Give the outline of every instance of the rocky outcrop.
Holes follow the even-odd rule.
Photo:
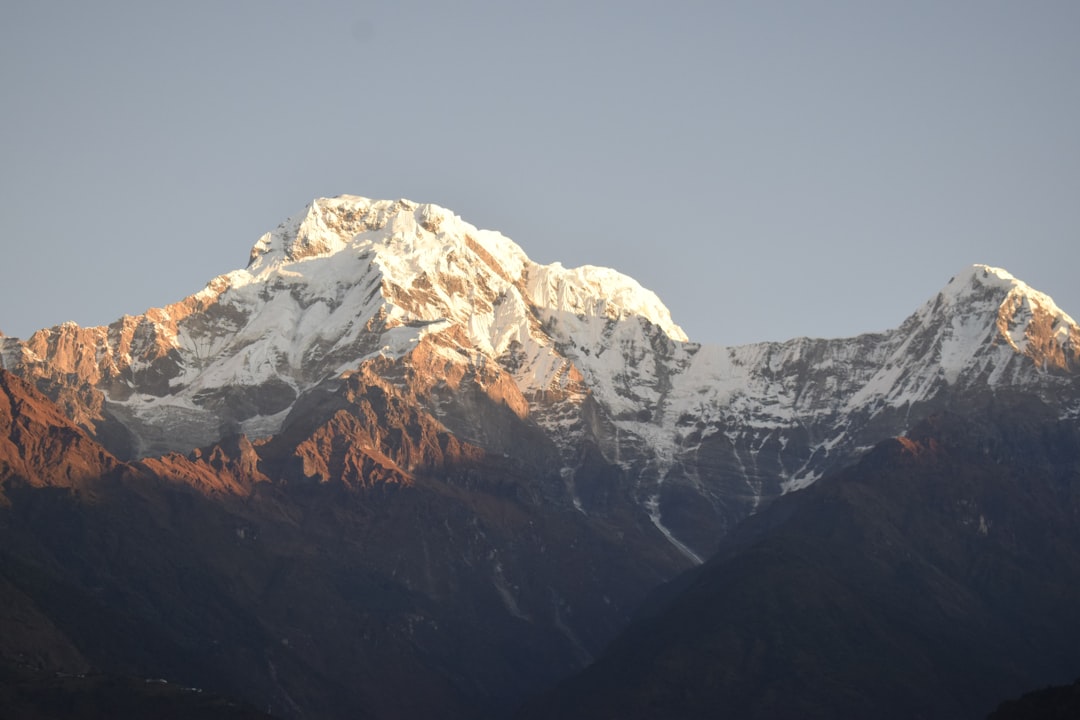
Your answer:
[[[270,482],[270,478],[260,470],[260,458],[257,450],[247,437],[243,435],[227,439],[208,448],[195,449],[188,454],[168,453],[156,458],[145,458],[135,463],[135,467],[155,479],[162,479],[184,486],[193,488],[206,495],[228,494],[238,496],[246,496],[252,493],[258,483]]]
[[[77,487],[86,481],[107,476],[119,466],[116,459],[96,443],[53,404],[22,379],[0,369],[0,484],[23,483],[35,486]]]

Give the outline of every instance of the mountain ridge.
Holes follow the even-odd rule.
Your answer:
[[[770,498],[811,484],[886,436],[899,433],[951,393],[1019,386],[1061,406],[1062,415],[1080,413],[1069,389],[1080,365],[1080,328],[1046,296],[999,269],[978,265],[965,269],[894,330],[836,339],[804,338],[731,347],[691,343],[656,296],[628,277],[604,268],[534,264],[514,242],[496,232],[480,230],[439,206],[342,196],[315,201],[254,243],[247,267],[219,276],[190,298],[94,329],[67,324],[40,331],[27,340],[0,339],[0,365],[30,379],[119,457],[139,458],[209,446],[236,433],[258,438],[281,433],[313,404],[302,399],[334,393],[349,375],[377,367],[386,381],[408,384],[415,399],[454,435],[495,452],[513,452],[518,443],[465,406],[481,395],[555,443],[568,496],[576,508],[589,512],[575,479],[586,447],[594,447],[619,471],[655,527],[693,559],[700,559],[717,538],[700,534],[701,525],[726,528]],[[741,480],[718,488],[702,482],[700,468],[718,466]],[[700,517],[677,519],[693,496],[707,501]]]
[[[1077,325],[1051,301],[998,268],[968,267],[895,329],[848,338],[793,340],[728,347],[689,342],[655,295],[613,270],[534,264],[514,242],[434,206],[344,196],[316,201],[256,242],[247,267],[218,276],[189,298],[95,329],[65,323],[23,339],[0,337],[0,379],[21,394],[12,423],[43,442],[0,441],[0,529],[5,562],[0,591],[35,621],[25,644],[46,668],[64,653],[110,673],[176,677],[296,717],[496,715],[598,657],[655,585],[710,560],[735,529],[761,520],[778,502],[862,462],[944,410],[972,417],[996,413],[1021,427],[1039,417],[1074,426],[1080,416]],[[18,465],[20,444],[32,450],[38,465]]]

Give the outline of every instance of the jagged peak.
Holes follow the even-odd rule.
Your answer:
[[[975,286],[984,286],[1009,288],[1023,283],[1005,269],[977,263],[966,268],[952,277],[946,285],[946,289],[960,289]]]
[[[332,254],[344,248],[347,242],[359,233],[384,227],[392,216],[401,212],[414,210],[418,205],[408,200],[378,201],[358,196],[341,195],[331,198],[317,198],[308,203],[303,211],[286,219],[274,230],[261,236],[252,249],[249,260],[249,268],[264,256],[288,261],[296,261],[312,256]]]
[[[657,296],[631,278],[611,269],[591,266],[567,269],[558,263],[544,266],[533,263],[516,243],[496,231],[480,230],[439,205],[415,203],[409,200],[374,200],[357,196],[346,195],[313,200],[304,210],[261,237],[252,250],[245,278],[235,278],[234,283],[248,283],[256,276],[275,267],[328,256],[349,249],[369,249],[384,278],[402,289],[458,273],[470,288],[477,273],[497,275],[496,286],[518,286],[526,296],[526,300],[541,309],[617,319],[638,315],[661,327],[672,339],[686,341],[686,335],[671,319],[670,313]],[[421,313],[422,319],[436,319]],[[463,259],[466,264],[452,267]]]
[[[928,306],[936,306],[944,303],[961,310],[981,312],[987,304],[1000,311],[1012,314],[1025,307],[1030,311],[1051,316],[1063,328],[1069,326],[1076,327],[1076,322],[1054,302],[1050,296],[1037,290],[1004,269],[976,263],[954,276],[940,293]]]
[[[988,319],[1010,292],[1017,288],[1028,287],[1004,269],[979,264],[975,264],[965,268],[950,279],[937,295],[927,302],[916,314],[926,319],[944,314],[950,316],[958,315],[979,317]]]
[[[421,204],[407,199],[389,200],[373,200],[362,196],[342,195],[331,198],[319,198],[310,202],[303,211],[285,220],[274,230],[261,236],[251,251],[248,268],[257,271],[269,264],[300,261],[307,258],[331,255],[350,246],[358,235],[368,232],[385,231],[384,240],[406,241],[393,246],[396,254],[413,254],[427,250],[438,253],[447,239],[469,239],[509,266],[508,271],[521,266],[527,258],[517,245],[497,232],[483,231],[465,222],[450,210],[431,203]],[[426,234],[429,241],[423,248],[415,242]]]
[[[958,376],[964,366],[986,363],[985,347],[1006,347],[1029,358],[1038,367],[1045,369],[1054,368],[1074,372],[1080,365],[1080,326],[1047,295],[1036,290],[1004,269],[978,264],[969,267],[952,278],[937,296],[925,304],[905,325],[910,331],[916,327],[935,328],[942,339],[942,364],[947,378],[951,380]]]

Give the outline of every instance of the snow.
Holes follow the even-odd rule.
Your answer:
[[[511,373],[528,397],[540,397],[553,390],[579,403],[585,387],[617,374],[619,379],[598,392],[618,401],[620,411],[630,412],[639,395],[657,402],[659,394],[643,386],[657,381],[648,359],[656,327],[673,344],[687,339],[656,295],[616,271],[589,266],[571,269],[534,264],[514,242],[497,232],[478,229],[444,208],[407,201],[378,201],[352,196],[316,200],[255,242],[248,267],[219,276],[188,300],[146,314],[160,340],[179,352],[178,372],[168,380],[169,394],[160,397],[136,392],[125,400],[110,396],[110,402],[123,405],[147,425],[161,424],[177,413],[212,416],[198,398],[224,387],[257,387],[268,382],[282,382],[300,395],[324,381],[348,372],[370,357],[402,358],[427,334],[464,330],[466,356],[499,358],[512,353],[518,360]],[[287,411],[244,419],[242,428],[264,434],[277,431]],[[578,342],[591,355],[583,361],[563,353],[564,346]],[[115,362],[140,367],[140,353],[119,356]],[[627,353],[605,353],[613,334]],[[546,332],[544,324],[562,327],[562,332]]]
[[[668,541],[696,565],[700,565],[704,562],[703,558],[681,541],[662,523],[659,499],[659,495],[652,495],[645,501],[645,507],[649,514],[650,519],[652,523],[665,537]]]
[[[266,415],[257,415],[240,422],[240,432],[252,439],[258,439],[271,436],[281,428],[292,408],[291,406],[277,413]]]
[[[534,304],[551,311],[587,317],[621,320],[631,316],[641,317],[662,328],[671,339],[683,342],[688,340],[683,330],[673,323],[668,310],[654,293],[643,288],[634,280],[613,270],[588,265],[567,270],[558,263],[545,266],[534,266],[528,276],[528,295]]]

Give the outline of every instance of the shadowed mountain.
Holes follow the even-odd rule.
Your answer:
[[[271,716],[243,703],[206,692],[199,688],[179,687],[158,678],[147,679],[88,674],[42,673],[0,665],[0,705],[4,717],[22,720],[113,720],[117,718],[152,718],[156,720],[274,720]]]
[[[68,483],[67,460],[83,468],[82,453],[61,454],[38,464],[36,477],[60,477],[66,482],[50,485],[12,475],[2,483],[7,505],[0,510],[0,630],[0,658],[19,667],[55,672],[160,678],[239,698],[284,717],[468,717],[495,712],[588,662],[679,557],[675,548],[543,503],[543,478],[437,434],[414,451],[399,435],[423,439],[431,427],[384,396],[377,410],[368,387],[348,413],[349,392],[327,407],[328,420],[300,435],[291,455],[263,444],[273,481],[259,469],[257,448],[242,438],[207,449],[128,464],[104,463],[102,475]],[[46,436],[73,433],[89,458],[103,453],[39,394],[0,370],[0,379],[23,391],[18,418],[41,417],[60,423],[54,427],[28,425]],[[313,464],[333,477],[304,473]],[[377,422],[362,422],[365,412],[378,413]],[[389,446],[373,434],[395,438]],[[421,459],[438,448],[438,459]]]
[[[662,591],[594,665],[524,712],[522,718],[810,718],[815,717],[982,718],[1004,698],[1045,682],[1060,682],[1080,673],[1080,507],[1080,433],[1073,423],[1061,422],[1025,398],[986,407],[977,416],[939,415],[919,425],[907,436],[883,442],[855,466],[777,502],[741,526],[710,561]]]
[[[1080,716],[1080,679],[1069,685],[1048,687],[1027,693],[1019,698],[1003,702],[995,711],[988,716],[987,720],[1073,720]]]

